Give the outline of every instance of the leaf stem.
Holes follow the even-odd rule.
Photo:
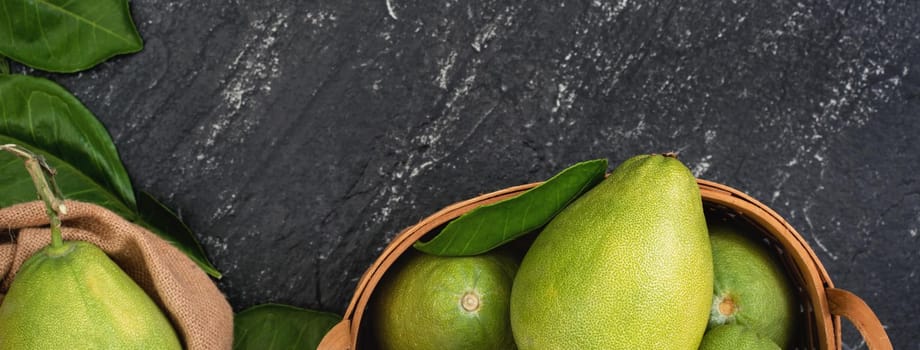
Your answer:
[[[67,209],[62,200],[61,193],[54,180],[55,171],[47,163],[42,156],[36,154],[20,146],[13,144],[0,145],[0,150],[9,152],[23,159],[25,164],[26,169],[30,175],[39,197],[45,204],[47,214],[50,220],[50,227],[52,235],[51,249],[58,250],[64,248],[61,230],[61,223],[60,216],[67,213]]]

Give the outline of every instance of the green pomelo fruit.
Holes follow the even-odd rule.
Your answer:
[[[707,331],[698,350],[781,350],[781,348],[770,340],[743,326],[734,324],[729,324],[716,327]]]
[[[39,251],[23,263],[0,307],[0,349],[182,349],[181,344],[170,322],[148,295],[98,247],[90,243],[78,241],[66,241],[63,246],[56,248],[49,246]]]
[[[643,155],[631,158],[616,168],[610,176],[566,208],[545,227],[526,254],[513,284],[511,300],[511,323],[517,347],[523,349],[696,349],[705,331],[712,294],[712,258],[699,188],[689,170],[677,159],[660,155]]]
[[[771,255],[765,245],[746,236],[736,226],[720,223],[712,225],[710,238],[712,246],[714,270],[714,290],[710,313],[709,328],[734,323],[742,325],[770,339],[782,348],[789,348],[796,325],[796,315],[797,303],[791,285],[781,265]]]
[[[513,349],[514,345],[509,322],[509,301],[513,279],[518,265],[514,259],[501,253],[492,252],[481,255],[464,257],[442,257],[408,251],[403,265],[394,265],[393,275],[388,274],[375,293],[370,310],[374,335],[381,349],[396,349],[407,350],[430,349],[446,350],[455,349]]]

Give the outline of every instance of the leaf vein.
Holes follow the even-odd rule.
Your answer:
[[[3,12],[6,18],[7,25],[9,33],[13,33],[12,20],[10,19],[10,15],[9,10],[7,6],[7,2],[3,1],[2,3],[3,7]],[[9,35],[10,40],[10,44],[13,45],[14,43],[14,39],[13,35]]]
[[[48,37],[45,31],[45,27],[42,21],[42,17],[40,14],[41,12],[39,6],[39,2],[34,3],[35,17],[38,22],[38,26],[41,34],[42,40],[49,54],[53,58],[55,58],[55,54],[51,47]]]
[[[114,32],[113,31],[74,12],[67,9],[44,0],[36,0],[36,7],[40,4],[42,4],[53,10],[60,12],[88,25],[93,28],[100,30],[128,44],[134,44],[131,39]]]

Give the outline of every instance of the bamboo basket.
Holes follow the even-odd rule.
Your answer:
[[[803,237],[772,209],[742,192],[728,186],[705,180],[697,180],[706,211],[720,211],[747,221],[760,229],[765,238],[782,251],[783,262],[790,278],[799,287],[801,303],[804,309],[804,346],[813,349],[842,349],[840,315],[850,320],[860,333],[871,350],[887,350],[892,348],[889,338],[877,317],[865,302],[853,293],[834,287],[829,275]],[[504,189],[450,205],[401,232],[384,250],[375,262],[362,276],[341,322],[332,328],[323,339],[318,348],[324,350],[356,349],[363,317],[372,293],[388,269],[414,242],[444,224],[477,207],[494,203],[517,195],[541,183],[532,183]]]

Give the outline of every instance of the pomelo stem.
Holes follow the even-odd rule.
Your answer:
[[[25,167],[32,179],[37,192],[41,200],[45,203],[46,213],[50,220],[50,227],[52,235],[51,247],[56,250],[63,248],[63,244],[60,215],[67,214],[67,209],[61,199],[60,192],[53,178],[55,171],[46,163],[42,157],[20,146],[13,144],[0,145],[0,150],[6,151],[24,159]]]

